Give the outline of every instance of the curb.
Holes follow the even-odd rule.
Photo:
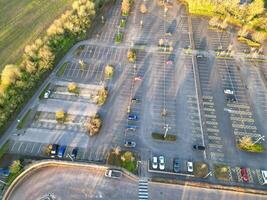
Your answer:
[[[157,184],[176,185],[186,186],[207,189],[221,190],[231,192],[231,191],[240,193],[244,193],[258,195],[267,195],[267,191],[265,190],[261,190],[245,188],[234,186],[227,186],[216,184],[206,183],[202,182],[198,182],[175,180],[160,178],[152,178],[150,182]],[[173,182],[168,182],[168,181],[172,181]]]
[[[4,194],[3,196],[3,200],[8,200],[14,189],[19,183],[29,176],[37,171],[38,169],[47,167],[52,166],[61,167],[59,166],[70,167],[81,167],[96,168],[101,170],[105,170],[109,168],[116,169],[118,169],[122,171],[124,175],[133,180],[135,181],[139,178],[137,176],[121,168],[119,168],[111,166],[94,164],[88,164],[78,163],[66,161],[47,160],[45,161],[38,161],[33,163],[26,167],[24,171],[17,177],[16,178],[7,189]]]

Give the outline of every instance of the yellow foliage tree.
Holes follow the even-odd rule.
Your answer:
[[[140,8],[140,12],[144,14],[147,13],[148,9],[147,11],[147,8],[145,4],[141,4]]]
[[[127,16],[128,16],[128,15],[130,11],[131,3],[130,5],[130,0],[123,0],[122,2],[121,9],[122,15]]]
[[[11,65],[6,65],[3,70],[1,76],[1,84],[3,87],[7,87],[12,84],[16,82],[16,80],[20,77],[21,73],[20,68],[18,66],[14,65],[13,65],[9,64]]]

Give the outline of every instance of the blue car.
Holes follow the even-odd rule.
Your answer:
[[[129,116],[128,114],[128,120],[134,120],[134,121],[138,120],[138,119],[137,115],[130,114]]]
[[[9,169],[6,169],[0,168],[0,175],[5,176],[9,176],[10,172]]]
[[[66,148],[66,146],[60,146],[58,152],[58,156],[59,158],[63,158]]]

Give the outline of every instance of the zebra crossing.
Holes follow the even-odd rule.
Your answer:
[[[148,200],[148,181],[143,179],[140,179],[139,182],[139,195],[138,193],[139,200]]]

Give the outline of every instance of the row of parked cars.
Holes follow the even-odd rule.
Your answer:
[[[165,160],[164,156],[158,156],[160,157],[153,156],[152,161],[152,169],[156,170],[158,169],[163,171],[164,169],[165,171]],[[180,161],[179,158],[174,158],[173,161],[173,172],[178,173],[181,171],[180,165]],[[188,161],[186,162],[187,170],[190,173],[194,172],[193,171],[193,163],[192,161]]]
[[[66,150],[66,146],[64,145],[52,144],[51,143],[48,147],[50,151],[49,152],[50,157],[53,158],[57,157],[59,158],[63,158]],[[74,160],[77,156],[78,152],[78,148],[77,147],[73,149],[70,155]]]

